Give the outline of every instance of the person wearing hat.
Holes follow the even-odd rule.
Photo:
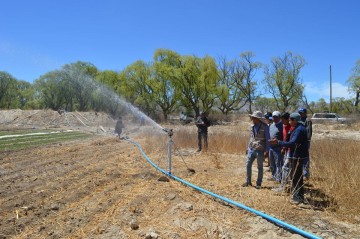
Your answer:
[[[264,114],[265,121],[268,125],[269,127],[272,122],[273,122],[272,113],[270,112],[266,112],[268,113]]]
[[[247,151],[246,172],[246,182],[242,185],[243,187],[252,186],[251,180],[252,172],[252,165],[255,159],[257,159],[257,163],[258,173],[256,184],[256,189],[260,189],[261,187],[263,176],[263,164],[264,158],[268,155],[269,145],[269,128],[267,124],[262,121],[262,113],[259,111],[255,111],[254,113],[249,115],[253,123],[250,130],[250,138]]]
[[[281,181],[281,177],[283,162],[283,156],[281,152],[282,147],[278,145],[270,145],[269,153],[270,169],[271,175],[270,180],[276,180],[274,181],[279,182]],[[274,111],[272,114],[273,121],[274,122],[269,125],[270,138],[273,139],[275,138],[281,141],[283,140],[283,126],[282,122],[280,118],[281,114],[279,111]]]
[[[266,124],[270,127],[271,123],[272,125],[273,120],[272,113],[270,112],[268,112],[264,114],[264,120]],[[264,166],[269,168],[268,171],[271,171],[271,163],[269,158],[268,156],[267,164],[268,165]]]
[[[204,139],[204,147],[206,151],[208,148],[208,127],[210,126],[210,122],[207,118],[205,114],[205,112],[201,112],[197,119],[195,123],[198,129],[198,148],[197,152],[200,152],[202,149],[202,139]]]
[[[308,151],[310,148],[310,144],[312,136],[312,121],[308,119],[307,118],[307,112],[306,108],[299,108],[298,113],[300,114],[301,118],[301,120],[304,124],[307,131],[308,145]],[[304,162],[304,166],[303,169],[304,179],[308,180],[310,176],[310,153],[309,156]]]
[[[307,132],[305,127],[302,123],[300,114],[296,112],[290,114],[290,121],[289,119],[290,125],[295,128],[292,133],[288,142],[284,141],[280,141],[277,139],[271,139],[270,142],[273,145],[279,145],[283,147],[288,147],[290,151],[289,154],[289,158],[292,162],[292,173],[293,171],[292,183],[293,203],[297,204],[304,201],[303,169],[304,159],[308,157],[308,147]]]

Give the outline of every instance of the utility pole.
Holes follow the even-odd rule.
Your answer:
[[[328,112],[332,112],[332,68],[330,64],[330,105],[329,109],[330,111]]]

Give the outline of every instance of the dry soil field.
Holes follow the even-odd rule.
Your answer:
[[[0,151],[0,238],[245,238],[301,238],[303,237],[253,214],[196,191],[175,180],[160,181],[162,174],[149,164],[136,146],[125,140],[120,140],[113,135],[114,121],[106,115],[98,113],[75,113],[64,116],[52,111],[0,111],[1,132],[20,132],[24,129],[35,131],[42,129],[62,131],[69,130],[85,132],[88,137],[38,145],[19,149]],[[319,237],[328,238],[360,238],[360,223],[341,222],[319,206],[306,205],[300,206],[290,205],[287,195],[276,195],[270,190],[275,184],[265,179],[262,190],[241,187],[245,176],[245,155],[240,153],[217,153],[216,151],[197,153],[195,147],[181,148],[174,149],[173,168],[174,175],[206,189],[269,214]],[[145,126],[139,129],[134,120],[127,119],[125,133],[140,144],[151,159],[162,168],[166,168],[167,146],[167,136],[159,136],[155,145],[147,138],[154,126]],[[318,127],[315,138],[338,134],[340,131]],[[194,126],[173,126],[175,134],[180,130],[187,130],[196,136]],[[210,134],[228,127],[229,132],[236,126],[212,126]],[[189,173],[188,167],[195,169],[195,173]],[[311,192],[311,182],[307,190]],[[253,168],[256,176],[256,163]]]

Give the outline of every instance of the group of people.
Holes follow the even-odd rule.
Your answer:
[[[312,134],[312,125],[311,121],[307,119],[307,112],[305,108],[300,108],[298,111],[290,114],[287,112],[282,113],[275,111],[270,114],[263,116],[261,111],[257,111],[249,115],[253,123],[250,132],[250,138],[247,151],[246,171],[246,181],[243,185],[244,187],[252,185],[251,179],[252,173],[252,165],[255,159],[257,160],[258,175],[255,188],[260,189],[262,184],[263,176],[263,164],[265,157],[268,157],[271,175],[269,179],[278,183],[279,187],[273,189],[276,191],[284,191],[287,181],[291,179],[292,198],[294,203],[300,203],[304,201],[304,184],[303,180],[310,178],[310,161],[309,154],[310,142]],[[263,120],[264,118],[268,120],[265,123]]]
[[[292,198],[294,203],[300,203],[304,201],[304,178],[309,180],[310,174],[310,161],[309,154],[310,142],[312,134],[312,122],[307,119],[307,112],[306,108],[300,108],[298,112],[290,113],[287,112],[281,113],[279,111],[269,112],[264,115],[259,110],[249,115],[252,121],[250,133],[250,138],[247,150],[246,173],[246,180],[242,187],[252,186],[252,163],[257,160],[258,173],[256,183],[256,189],[260,189],[263,181],[264,158],[268,158],[271,175],[268,179],[276,182],[279,186],[272,190],[279,192],[283,192],[288,181],[291,180]],[[208,145],[208,129],[210,122],[206,117],[204,112],[201,112],[195,123],[198,128],[198,153],[204,148],[207,149]]]

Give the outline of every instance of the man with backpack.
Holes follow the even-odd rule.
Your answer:
[[[198,129],[198,148],[197,152],[200,152],[202,149],[202,138],[204,141],[204,147],[206,151],[208,148],[208,127],[210,126],[210,122],[207,118],[205,114],[205,112],[201,112],[196,121],[195,122],[196,125]]]

